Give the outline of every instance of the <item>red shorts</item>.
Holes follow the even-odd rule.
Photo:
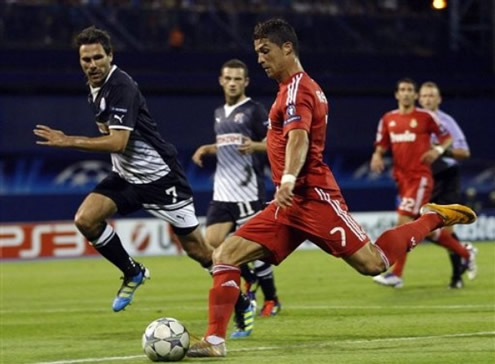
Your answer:
[[[341,196],[332,197],[319,188],[318,196],[320,200],[310,199],[295,195],[293,201],[292,206],[284,209],[277,207],[274,202],[235,231],[235,235],[260,244],[270,251],[271,256],[266,260],[274,264],[279,264],[303,242],[308,239],[326,252],[337,257],[348,257],[352,255],[369,241],[369,237],[347,211],[347,207]]]
[[[408,216],[415,218],[419,216],[419,211],[422,205],[429,202],[430,200],[433,189],[433,177],[426,175],[422,175],[407,179],[405,178],[398,179],[399,200],[399,205],[397,209],[398,214]]]

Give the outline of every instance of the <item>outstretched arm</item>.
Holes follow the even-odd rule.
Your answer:
[[[74,136],[67,135],[60,130],[56,130],[44,125],[37,125],[35,129],[33,130],[34,134],[44,139],[36,142],[37,144],[62,148],[70,148],[85,151],[116,153],[120,153],[125,150],[130,134],[130,130],[114,129],[109,129],[109,134],[96,137]]]

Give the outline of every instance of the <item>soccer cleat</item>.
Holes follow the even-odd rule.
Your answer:
[[[384,275],[380,275],[373,277],[373,281],[379,284],[396,288],[402,288],[403,286],[403,281],[401,277],[399,277],[392,273],[388,273]]]
[[[439,205],[434,203],[427,203],[421,207],[420,212],[421,215],[432,212],[436,213],[442,217],[443,221],[443,226],[451,226],[457,224],[470,224],[474,222],[477,218],[476,214],[473,210],[466,206],[458,204],[443,205]]]
[[[130,277],[123,277],[123,282],[113,302],[112,308],[114,312],[118,312],[122,310],[131,303],[134,294],[136,290],[140,285],[144,283],[146,279],[150,279],[150,271],[141,264],[140,265],[141,271],[137,275]]]
[[[477,275],[477,270],[476,257],[478,250],[474,247],[472,243],[463,243],[463,244],[468,251],[469,251],[470,255],[468,259],[464,259],[464,257],[461,261],[462,267],[462,272],[465,272],[468,279],[471,280],[475,279]]]
[[[186,355],[189,357],[225,357],[227,353],[226,345],[225,342],[220,343],[215,345],[210,343],[203,338],[202,340],[190,346],[188,350]]]
[[[464,283],[463,283],[462,279],[452,279],[448,287],[450,289],[462,289],[464,287]]]
[[[256,311],[255,307],[250,303],[248,307],[243,312],[239,313],[236,312],[234,318],[236,329],[231,335],[231,338],[235,339],[242,338],[246,337],[250,335],[254,327],[254,318]]]
[[[266,300],[259,314],[259,315],[263,317],[267,317],[276,315],[280,312],[281,308],[281,303],[277,300]]]

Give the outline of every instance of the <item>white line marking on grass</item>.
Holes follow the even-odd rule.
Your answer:
[[[316,344],[306,344],[286,346],[277,346],[255,347],[233,349],[229,349],[229,352],[249,352],[290,349],[304,348],[325,347],[333,345],[337,346],[345,344],[369,344],[387,342],[417,341],[422,340],[427,340],[447,338],[456,338],[482,336],[495,336],[495,331],[484,332],[464,333],[439,335],[423,336],[396,337],[362,340],[353,340],[335,341]],[[129,360],[141,358],[145,358],[145,355],[134,355],[132,356],[109,357],[99,358],[91,358],[68,360],[45,362],[37,362],[33,364],[68,364],[89,363],[107,361]]]
[[[136,359],[147,358],[144,354],[142,355],[125,356],[115,357],[92,358],[79,359],[69,360],[54,361],[48,362],[37,362],[33,364],[68,364],[85,363],[89,363],[107,361],[129,360]]]
[[[462,333],[426,336],[397,337],[373,339],[357,340],[348,340],[328,342],[316,344],[309,344],[291,345],[290,348],[310,348],[319,347],[336,346],[346,344],[369,344],[385,342],[391,342],[414,341],[447,338],[473,337],[478,336],[495,336],[495,331],[490,331],[488,332]],[[229,350],[231,352],[256,351],[265,351],[289,348],[290,347],[278,346],[273,346],[271,347],[242,348]]]
[[[490,309],[495,310],[495,305],[485,304],[478,305],[468,304],[463,305],[395,305],[371,305],[367,306],[347,305],[284,305],[285,310],[357,310],[400,310],[404,309],[408,310],[419,309],[434,309],[447,310],[470,309]],[[54,308],[52,309],[6,309],[0,310],[0,314],[31,313],[43,313],[47,314],[54,313],[78,313],[83,312],[103,313],[110,312],[110,310],[105,308],[82,308],[78,309],[60,308]],[[197,306],[181,306],[181,310],[202,311],[207,309],[206,305],[202,304]],[[156,308],[140,308],[134,307],[129,310],[143,312],[156,311]],[[166,310],[174,306],[167,307],[166,305],[160,308]]]
[[[465,305],[395,305],[397,306],[389,305],[371,305],[367,306],[339,305],[304,305],[288,306],[289,309],[302,310],[308,310],[312,309],[316,310],[337,309],[346,309],[369,310],[367,309],[375,310],[408,309],[406,310],[417,309],[442,309],[440,310],[448,309],[457,310],[455,309],[478,308],[484,308],[495,309],[495,305],[485,304],[486,305],[467,304]]]

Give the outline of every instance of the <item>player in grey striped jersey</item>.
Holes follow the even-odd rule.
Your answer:
[[[217,163],[214,178],[214,194],[207,213],[206,241],[214,247],[219,246],[231,232],[248,220],[264,207],[265,192],[263,171],[266,147],[265,139],[268,116],[263,106],[245,95],[245,89],[249,83],[248,70],[244,62],[234,59],[226,62],[221,68],[219,82],[224,92],[225,104],[216,109],[214,115],[214,128],[216,135],[216,143],[202,146],[197,149],[192,158],[195,163],[201,167],[203,163],[202,158],[207,155],[216,155]],[[257,260],[254,264],[256,277],[265,297],[265,302],[260,314],[265,316],[274,315],[280,310],[280,304],[276,292],[271,265]],[[243,267],[243,276],[248,283],[253,281],[248,269]],[[238,331],[232,334],[241,336],[248,331],[238,327]]]
[[[36,144],[94,152],[111,153],[113,170],[85,199],[76,213],[75,224],[80,231],[104,257],[118,267],[124,273],[123,282],[114,300],[112,307],[115,312],[120,311],[130,304],[135,291],[149,276],[149,270],[128,255],[113,227],[105,221],[116,213],[126,214],[142,209],[170,223],[188,255],[206,268],[210,267],[212,249],[205,242],[200,231],[193,204],[192,192],[182,168],[177,160],[177,151],[173,145],[163,140],[148,110],[146,102],[137,85],[129,75],[113,64],[113,53],[110,37],[106,32],[91,26],[82,31],[75,40],[79,48],[80,64],[87,78],[90,90],[89,101],[95,115],[97,125],[102,135],[98,137],[71,136],[43,125],[37,125],[34,134],[44,139]]]

